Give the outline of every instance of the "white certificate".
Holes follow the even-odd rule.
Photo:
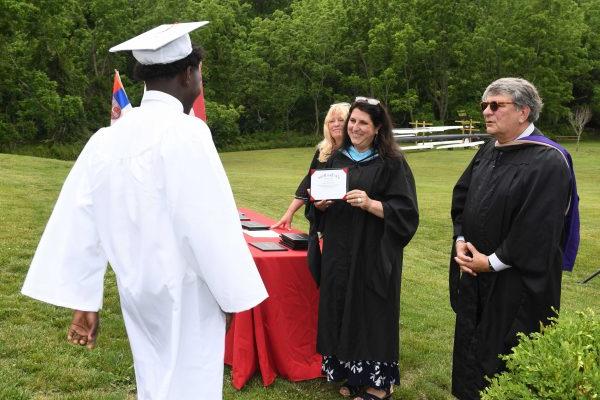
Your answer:
[[[311,189],[310,193],[311,201],[326,200],[343,199],[347,192],[347,168],[342,169],[321,169],[311,170]]]
[[[247,230],[243,230],[244,234],[252,237],[261,238],[279,238],[279,234],[271,230],[259,230],[253,231]]]

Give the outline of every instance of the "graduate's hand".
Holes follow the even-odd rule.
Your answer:
[[[93,349],[96,343],[97,333],[99,325],[99,312],[90,312],[77,310],[73,310],[73,317],[67,333],[67,340],[72,343],[82,346],[86,346],[89,349]]]
[[[366,211],[370,206],[371,200],[365,191],[355,189],[350,191],[346,195],[346,202],[352,206],[360,208]]]
[[[454,260],[459,264],[462,272],[467,273],[473,276],[477,276],[478,273],[485,272],[489,272],[488,256],[478,251],[472,243],[458,241],[456,244],[457,255]],[[465,246],[466,250],[461,245],[460,256],[459,253],[459,243]]]

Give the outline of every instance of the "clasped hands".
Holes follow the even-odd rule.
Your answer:
[[[455,242],[456,252],[454,259],[459,266],[462,272],[467,273],[473,276],[477,276],[478,273],[486,272],[490,272],[488,256],[478,251],[472,243],[459,240]]]

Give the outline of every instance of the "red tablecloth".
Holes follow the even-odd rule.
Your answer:
[[[277,376],[296,381],[312,379],[320,377],[321,357],[316,351],[316,341],[318,302],[319,296],[317,287],[308,269],[305,251],[292,250],[276,252],[265,252],[249,245],[252,254],[269,295],[268,299],[251,310],[235,314],[226,338],[225,363],[232,366],[232,383],[235,388],[241,389],[258,369],[261,373],[264,386],[272,384]],[[271,225],[274,221],[248,209],[240,209],[253,221]],[[275,238],[256,238],[245,235],[247,242],[258,241],[280,241]]]

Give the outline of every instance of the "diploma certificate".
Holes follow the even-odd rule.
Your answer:
[[[319,169],[311,170],[311,189],[310,193],[311,201],[327,200],[344,199],[347,192],[347,176],[348,168],[342,169]]]

